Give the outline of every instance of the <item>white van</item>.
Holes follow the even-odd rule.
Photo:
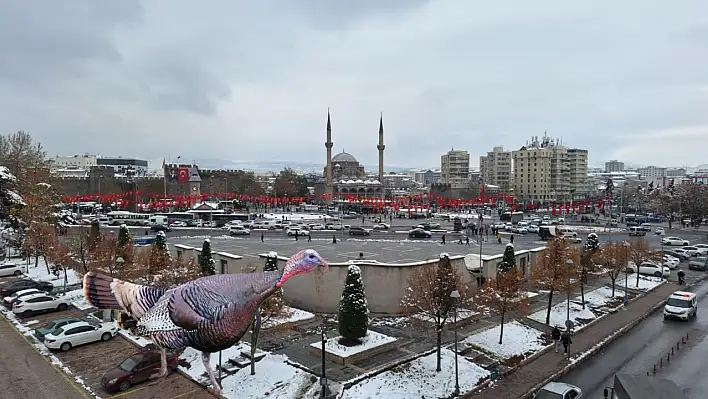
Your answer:
[[[629,233],[628,231],[629,236],[645,236],[647,232],[640,227],[638,227],[634,226],[629,228]]]
[[[149,224],[152,225],[162,225],[167,226],[168,224],[168,220],[167,216],[151,216],[149,219]]]
[[[665,304],[663,313],[664,315],[664,319],[674,318],[684,320],[688,320],[691,318],[696,316],[697,310],[697,295],[694,293],[682,291],[677,291],[670,295]]]

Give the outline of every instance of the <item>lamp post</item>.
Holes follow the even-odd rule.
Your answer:
[[[570,357],[570,335],[573,324],[570,318],[570,307],[571,287],[570,289],[571,281],[571,271],[574,264],[573,259],[567,259],[568,273],[567,283],[568,287],[567,296],[567,311],[566,328],[566,332],[568,335],[568,344],[567,353],[569,359]]]
[[[321,393],[321,397],[322,399],[326,398],[326,389],[327,385],[326,370],[326,351],[327,335],[326,335],[324,323],[323,322],[321,333],[321,369],[322,367],[320,382],[322,388]]]
[[[456,324],[457,322],[458,306],[460,295],[459,291],[455,290],[450,293],[450,298],[454,299],[454,321],[453,325],[454,331],[454,344],[455,378],[455,389],[454,394],[455,396],[459,395],[460,391],[459,381],[458,364],[458,347],[457,349],[458,342],[457,329],[458,329]]]
[[[628,272],[627,267],[628,269],[628,249],[630,245],[628,241],[624,241],[623,246],[625,250],[625,290],[623,302],[626,311],[626,307],[628,304]],[[639,274],[639,270],[637,265],[637,274]]]

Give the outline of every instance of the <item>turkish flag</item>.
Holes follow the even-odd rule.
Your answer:
[[[179,168],[178,170],[178,174],[177,179],[179,183],[185,183],[189,181],[189,168]]]

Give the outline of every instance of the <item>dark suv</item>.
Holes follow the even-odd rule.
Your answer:
[[[349,235],[352,236],[358,235],[361,236],[369,236],[370,232],[362,227],[352,226],[354,227],[350,227],[349,231]]]
[[[35,288],[41,291],[50,292],[55,288],[51,283],[47,282],[30,280],[21,280],[16,282],[9,284],[0,289],[0,296],[5,297],[10,296],[16,292],[28,289]]]

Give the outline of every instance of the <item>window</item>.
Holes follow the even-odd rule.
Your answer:
[[[72,335],[76,334],[80,332],[81,327],[75,327],[66,331],[65,335]]]
[[[564,399],[574,399],[578,397],[578,392],[574,390],[568,391],[565,395]]]

